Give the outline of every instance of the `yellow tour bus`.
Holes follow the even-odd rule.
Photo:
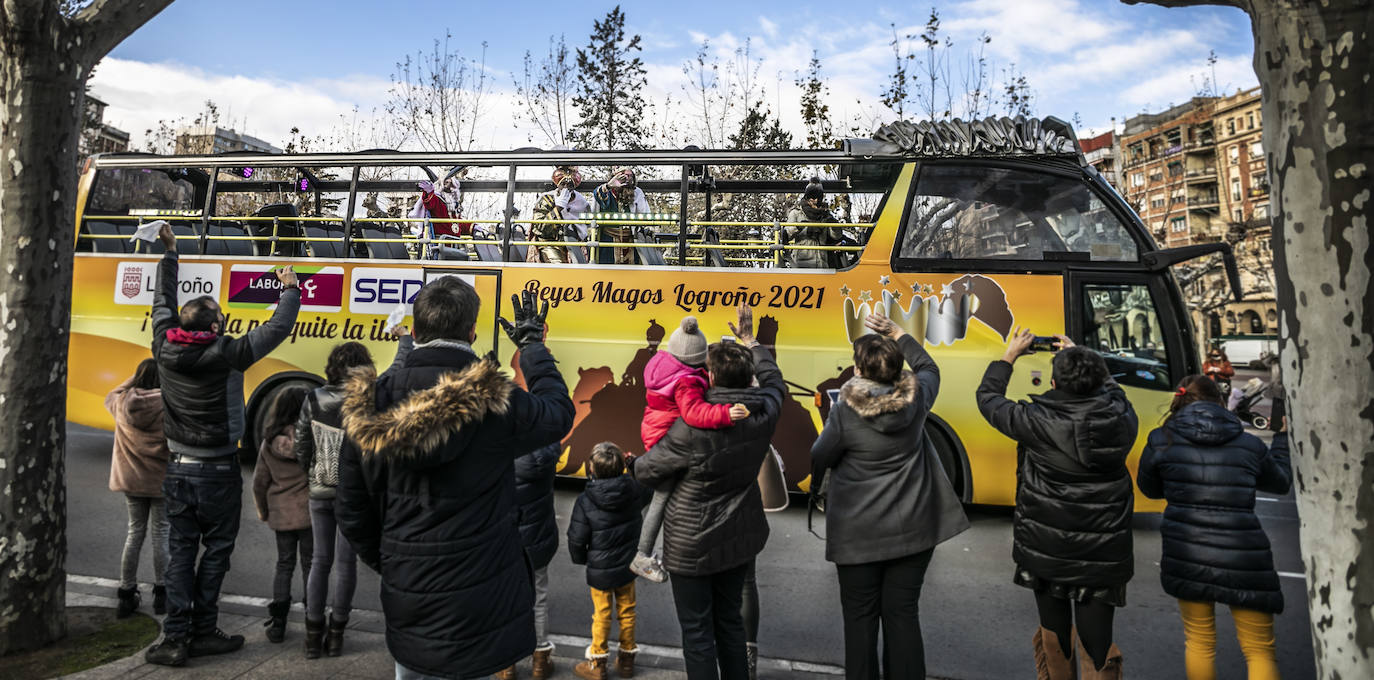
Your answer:
[[[1160,250],[1136,214],[1083,157],[1071,128],[1059,119],[996,118],[969,122],[897,122],[833,150],[516,151],[447,153],[378,151],[300,155],[234,153],[205,156],[103,155],[91,158],[80,178],[67,413],[73,422],[111,429],[102,398],[150,354],[150,310],[161,245],[131,238],[139,224],[166,219],[180,240],[179,304],[204,294],[216,297],[226,314],[225,332],[240,335],[266,320],[279,294],[272,268],[290,263],[299,274],[304,297],[290,338],[244,375],[249,434],[273,392],[289,384],[320,384],[329,348],[348,339],[366,343],[381,368],[393,357],[395,342],[385,331],[389,315],[405,313],[422,284],[436,276],[458,275],[473,284],[483,300],[475,349],[513,367],[513,349],[496,324],[512,293],[530,290],[549,303],[550,347],[560,362],[577,411],[558,472],[579,476],[593,445],[608,439],[637,452],[644,401],[643,367],[684,315],[696,315],[706,332],[724,334],[739,302],[754,306],[758,339],[772,349],[791,391],[774,438],[792,491],[809,488],[809,448],[824,424],[832,397],[853,372],[851,346],[867,313],[881,310],[924,344],[939,364],[943,383],[927,426],[944,468],[965,502],[1006,505],[1015,501],[1016,444],[989,427],[976,409],[975,390],[989,361],[1000,358],[1009,332],[1020,325],[1042,336],[1061,332],[1102,354],[1140,416],[1137,448],[1166,411],[1174,383],[1199,368],[1190,321],[1169,265],[1217,252],[1225,258],[1233,289],[1239,288],[1231,252],[1224,242]],[[1050,354],[1023,358],[1008,390],[1013,399],[1050,388]],[[798,210],[814,174],[826,196],[808,211]],[[1138,509],[1158,510],[1161,504],[1138,498]]]

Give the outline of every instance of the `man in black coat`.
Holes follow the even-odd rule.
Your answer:
[[[299,310],[300,292],[295,272],[285,266],[275,273],[282,291],[276,310],[268,321],[239,338],[223,335],[225,318],[215,297],[201,296],[177,308],[179,257],[175,235],[166,224],[158,235],[167,250],[160,264],[151,317],[153,329],[152,350],[158,365],[165,414],[164,430],[171,456],[163,486],[169,522],[169,559],[166,572],[167,616],[163,624],[163,640],[144,654],[149,663],[180,667],[189,657],[228,653],[243,647],[243,635],[227,635],[217,628],[217,601],[239,530],[242,482],[237,454],[244,431],[243,372],[287,339]]]
[[[523,302],[513,297],[516,323],[502,322],[517,347],[528,392],[517,387],[493,361],[479,359],[472,351],[479,300],[471,286],[456,277],[444,277],[424,285],[414,302],[415,347],[403,364],[374,379],[365,372],[350,380],[344,405],[345,444],[341,453],[337,505],[339,527],[362,561],[380,573],[388,649],[396,660],[398,678],[469,678],[493,674],[532,654],[535,646],[532,576],[518,531],[513,461],[517,455],[561,440],[570,429],[575,411],[553,357],[543,344],[545,308],[536,314],[534,297],[526,291]]]
[[[713,679],[742,680],[748,676],[744,625],[741,613],[743,583],[750,564],[765,545],[769,533],[756,478],[778,421],[787,387],[771,354],[754,339],[751,308],[739,307],[739,326],[729,325],[740,341],[712,345],[706,358],[711,385],[706,394],[707,402],[722,404],[743,403],[751,415],[728,428],[713,430],[693,428],[678,420],[663,439],[633,465],[635,479],[652,488],[668,480],[679,480],[667,503],[663,528],[664,566],[670,574],[674,600],[683,636],[683,653],[690,680]],[[758,387],[749,386],[757,375]]]

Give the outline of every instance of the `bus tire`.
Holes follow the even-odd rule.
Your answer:
[[[280,392],[286,389],[299,386],[311,389],[321,386],[323,382],[317,375],[301,372],[289,372],[273,376],[258,386],[248,400],[245,409],[245,426],[243,442],[239,451],[240,461],[245,464],[255,464],[262,434],[261,430],[268,406]]]
[[[932,414],[928,416],[925,428],[926,432],[934,445],[937,456],[956,494],[964,504],[972,503],[972,488],[970,471],[966,452],[956,436],[944,421]]]

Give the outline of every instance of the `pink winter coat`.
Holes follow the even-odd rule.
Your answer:
[[[253,481],[254,497],[259,515],[273,531],[288,531],[311,528],[311,521],[308,508],[309,489],[307,476],[294,455],[294,427],[286,426],[261,443]]]
[[[105,406],[114,417],[115,427],[109,486],[110,490],[133,496],[160,498],[169,458],[169,452],[163,430],[163,404],[160,390],[130,387],[131,379],[110,391],[105,400]]]
[[[646,453],[664,435],[680,416],[689,426],[708,429],[722,429],[731,425],[730,404],[710,404],[703,398],[709,385],[708,374],[704,368],[694,368],[683,363],[667,351],[657,351],[645,366],[646,407],[641,426],[641,435]]]

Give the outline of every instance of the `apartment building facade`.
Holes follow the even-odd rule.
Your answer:
[[[1127,119],[1121,139],[1121,193],[1131,202],[1159,243],[1171,247],[1225,240],[1233,245],[1240,269],[1245,300],[1235,302],[1219,265],[1206,268],[1200,276],[1181,275],[1201,349],[1214,342],[1236,337],[1277,335],[1278,330],[1269,213],[1269,183],[1262,141],[1259,89],[1255,88],[1224,97],[1199,97],[1156,114],[1142,114]]]

